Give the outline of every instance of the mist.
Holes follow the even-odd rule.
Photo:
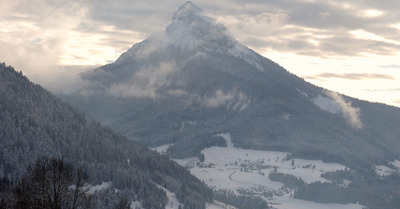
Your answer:
[[[330,91],[328,92],[327,93],[329,97],[330,97],[340,106],[341,112],[346,121],[354,128],[358,129],[362,129],[363,128],[363,124],[360,117],[361,116],[361,112],[360,108],[353,107],[351,102],[346,100],[341,96],[337,93]]]

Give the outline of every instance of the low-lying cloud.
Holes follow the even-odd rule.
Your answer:
[[[224,91],[220,89],[217,89],[212,96],[205,96],[201,97],[200,103],[205,106],[211,108],[217,108],[223,106],[227,106],[225,107],[229,108],[240,111],[244,110],[250,103],[251,101],[246,95],[246,94],[240,91],[236,90]]]
[[[179,69],[173,60],[168,62],[163,62],[157,66],[147,67],[140,70],[134,73],[132,77],[128,81],[121,83],[113,84],[108,90],[109,93],[114,96],[128,98],[128,97],[147,98],[151,98],[156,99],[158,96],[158,91],[163,88],[169,87],[170,83],[171,83],[170,76],[174,73],[179,71]]]
[[[219,89],[220,90],[217,90],[213,96],[204,98],[204,99],[203,103],[207,106],[213,108],[219,107],[219,106],[227,104],[229,102],[233,101],[234,98],[235,100],[235,94],[234,94],[231,92],[226,93]]]
[[[336,102],[340,107],[343,116],[346,121],[354,128],[358,129],[362,129],[363,128],[363,124],[360,117],[361,115],[361,111],[359,108],[353,107],[351,102],[350,101],[346,101],[343,97],[336,93],[331,91],[327,91],[326,94]]]

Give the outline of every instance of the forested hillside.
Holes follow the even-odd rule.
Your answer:
[[[97,185],[103,182],[112,182],[112,190],[106,188],[102,193],[115,193],[116,189],[121,193],[128,194],[131,201],[140,200],[145,208],[164,208],[167,199],[166,194],[159,186],[165,187],[176,194],[178,199],[184,204],[183,208],[205,208],[205,201],[210,201],[212,197],[211,190],[182,167],[166,157],[150,150],[146,147],[131,141],[94,121],[87,120],[84,115],[75,108],[57,98],[40,86],[32,83],[21,73],[17,73],[13,68],[0,63],[0,178],[6,178],[12,182],[18,180],[26,171],[29,165],[42,156],[61,158],[77,167],[83,168],[89,174],[89,182],[93,185]],[[105,195],[98,192],[98,208],[108,208],[114,200],[104,200],[114,194]]]

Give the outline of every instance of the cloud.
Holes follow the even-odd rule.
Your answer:
[[[365,89],[366,91],[371,92],[400,92],[400,88],[388,88],[384,89]]]
[[[0,16],[0,56],[3,61],[21,71],[30,78],[33,82],[38,83],[56,93],[63,93],[76,90],[78,86],[84,85],[77,72],[94,68],[113,61],[123,52],[127,50],[132,44],[144,38],[143,34],[129,28],[122,30],[120,24],[110,25],[97,19],[93,19],[93,5],[99,2],[86,0],[72,1],[65,0],[55,1],[40,0],[36,1],[20,0],[9,2],[0,2],[1,11]],[[107,1],[105,5],[112,3]]]
[[[237,0],[233,1],[222,0],[218,2],[207,0],[195,3],[214,16],[228,27],[232,34],[241,41],[255,49],[267,48],[282,51],[293,51],[302,54],[325,57],[343,54],[345,56],[355,56],[366,50],[372,50],[372,53],[389,54],[399,50],[400,37],[396,36],[399,30],[392,26],[400,23],[400,18],[397,14],[394,5],[400,4],[395,0],[386,0],[379,4],[369,1],[362,1],[352,0],[344,2],[340,1],[293,1],[289,0],[275,1],[263,1],[257,0],[245,2]],[[125,48],[135,42],[163,29],[169,23],[173,12],[184,2],[176,0],[166,2],[157,0],[141,1],[122,0],[118,1],[67,1],[59,1],[52,3],[42,0],[33,2],[25,0],[17,0],[12,3],[4,3],[5,12],[7,19],[15,18],[28,15],[30,19],[36,21],[43,18],[57,20],[58,25],[65,25],[65,21],[59,16],[67,15],[72,19],[79,16],[77,24],[73,29],[83,34],[103,34],[102,43],[117,49]],[[349,33],[356,30],[361,30],[382,37],[381,41],[364,40]],[[317,44],[311,47],[305,43],[313,40]],[[38,15],[43,7],[45,11],[42,16]],[[287,30],[288,27],[300,29],[301,30]],[[54,23],[43,25],[45,29]],[[85,14],[75,15],[79,10]],[[322,34],[331,38],[320,38]],[[257,42],[253,40],[264,40]],[[299,51],[299,47],[304,46]]]
[[[250,104],[250,100],[243,92],[235,90],[229,91],[226,92],[220,89],[219,89],[214,92],[214,95],[210,96],[203,96],[201,99],[201,103],[206,106],[211,108],[215,108],[226,105],[227,107],[231,107],[233,109],[238,110],[240,111],[244,109]]]
[[[156,91],[157,89],[153,86],[140,86],[134,83],[119,83],[111,86],[108,91],[111,95],[118,97],[127,98],[156,98]]]
[[[315,75],[311,76],[307,76],[303,77],[304,79],[321,80],[325,79],[326,78],[330,79],[331,78],[335,78],[351,80],[364,80],[369,79],[367,80],[376,79],[395,80],[395,79],[393,76],[385,74],[371,73],[342,73],[344,74],[331,73],[325,72],[327,73],[322,73]]]
[[[362,129],[363,128],[363,124],[360,118],[361,112],[362,111],[358,108],[353,107],[350,101],[346,101],[343,97],[336,93],[331,91],[327,91],[326,94],[336,102],[340,107],[343,116],[348,123],[354,128],[358,129]]]
[[[215,92],[214,96],[202,98],[204,99],[203,102],[206,106],[213,108],[219,107],[219,106],[227,104],[229,102],[233,101],[234,98],[235,100],[235,95],[231,92],[226,93],[219,89],[220,90],[215,91]]]
[[[284,0],[280,1],[253,1],[244,3],[241,7],[231,4],[239,4],[239,0],[231,3],[220,13],[219,18],[238,39],[257,51],[265,49],[275,50],[283,52],[294,52],[303,55],[309,55],[321,57],[352,56],[365,56],[365,52],[382,55],[395,55],[399,51],[400,37],[393,34],[398,34],[398,29],[392,26],[400,22],[400,18],[391,7],[388,5],[398,4],[395,0],[385,2],[387,5],[378,7],[376,4],[370,2],[353,0],[344,2],[338,1],[295,1]],[[361,30],[369,34],[373,34],[380,39],[366,39],[349,32],[358,30]],[[267,14],[269,22],[261,22],[263,14]],[[312,41],[314,45],[307,44]],[[253,40],[264,40],[256,42]]]
[[[24,0],[0,1],[0,16],[0,56],[4,62],[21,70],[35,82],[43,83],[57,79],[66,65],[83,65],[87,66],[102,65],[113,61],[131,46],[152,34],[163,30],[171,20],[172,14],[183,2],[179,0],[163,1],[156,0],[142,1],[120,0],[121,1],[67,0],[54,1],[40,0],[34,1]],[[397,55],[400,50],[399,24],[400,18],[397,14],[400,4],[397,0],[365,1],[352,0],[348,1],[287,0],[273,1],[252,0],[244,2],[240,0],[225,0],[217,1],[206,0],[194,3],[225,25],[234,37],[257,51],[274,51],[327,58],[375,55]],[[62,80],[51,83],[63,82]]]
[[[394,65],[379,65],[379,67],[383,68],[396,69],[400,69],[400,65],[392,64]]]
[[[78,2],[72,2],[64,0],[58,1],[51,4],[47,1],[42,0],[34,1],[27,1],[17,0],[5,7],[1,6],[2,10],[1,15],[0,28],[0,56],[3,61],[21,71],[33,81],[42,85],[54,91],[64,92],[72,90],[77,85],[70,85],[80,83],[79,76],[77,76],[78,69],[74,66],[66,67],[60,66],[59,58],[63,53],[63,46],[70,30],[74,28],[86,14],[85,7]]]
[[[170,76],[174,73],[179,71],[179,69],[173,60],[169,62],[163,62],[156,66],[147,67],[140,70],[134,73],[132,77],[125,82],[113,84],[108,90],[108,94],[109,93],[114,96],[119,97],[127,98],[131,97],[144,98],[150,98],[155,99],[159,96],[158,91],[170,86]],[[184,92],[172,91],[170,94],[178,95]]]

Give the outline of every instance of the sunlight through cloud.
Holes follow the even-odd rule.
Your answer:
[[[369,18],[373,18],[381,16],[385,13],[382,11],[371,9],[368,10],[363,10],[361,14],[361,16]]]

